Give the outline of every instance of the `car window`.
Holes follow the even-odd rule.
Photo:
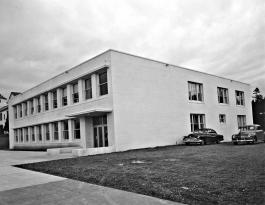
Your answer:
[[[253,126],[248,126],[248,130],[253,131],[251,130],[255,130],[255,127]]]

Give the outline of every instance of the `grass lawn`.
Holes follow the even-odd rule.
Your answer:
[[[59,160],[22,165],[18,165],[19,167],[65,177],[91,183],[138,193],[169,200],[191,204],[265,204],[265,143],[251,145],[240,145],[236,146],[228,144],[197,146],[173,146],[136,150],[124,152]]]

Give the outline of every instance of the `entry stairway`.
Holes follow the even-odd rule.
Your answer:
[[[94,155],[101,154],[109,153],[114,152],[116,151],[114,146],[110,146],[108,147],[104,147],[90,148],[72,147],[54,148],[47,149],[47,154],[50,155],[56,155],[68,153],[72,153],[72,155],[77,157],[80,156]]]

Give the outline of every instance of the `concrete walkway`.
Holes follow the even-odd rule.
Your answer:
[[[110,188],[91,184],[78,181],[36,172],[14,167],[12,165],[52,160],[72,157],[71,155],[63,154],[56,156],[49,156],[44,152],[5,151],[0,151],[0,204],[3,205],[55,205],[59,204],[66,205],[85,205],[89,204],[94,205],[124,205],[128,204],[157,205],[166,205],[181,204],[133,193]]]

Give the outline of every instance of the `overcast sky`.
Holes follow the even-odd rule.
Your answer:
[[[111,48],[189,68],[249,83],[260,88],[265,96],[265,0],[259,0],[140,0],[16,0],[0,0],[0,92],[6,96],[11,91],[23,91],[110,48]]]

